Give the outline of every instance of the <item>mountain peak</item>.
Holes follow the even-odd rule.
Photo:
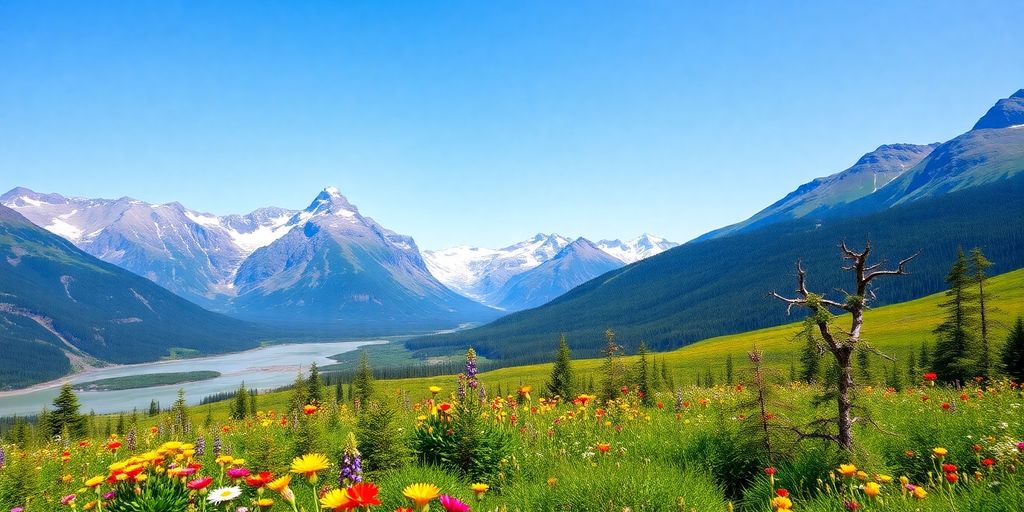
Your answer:
[[[1008,98],[1000,99],[975,125],[971,130],[988,129],[997,129],[1020,125],[1024,125],[1024,89],[1020,89]]]
[[[337,187],[331,186],[327,186],[320,192],[305,211],[310,214],[315,215],[319,214],[326,215],[338,215],[348,217],[352,217],[358,214],[358,208],[350,203]]]

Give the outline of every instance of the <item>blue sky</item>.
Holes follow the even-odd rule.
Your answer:
[[[646,231],[681,241],[746,217],[810,179],[844,169],[882,143],[944,141],[966,130],[997,100],[1024,86],[1024,58],[1018,37],[1024,18],[1017,2],[479,2],[73,2],[0,2],[0,188],[24,187],[87,197],[130,196],[153,202],[178,201],[194,209],[216,213],[246,212],[260,206],[305,207],[324,185],[337,185],[365,214],[433,249],[461,243],[499,247],[542,231],[599,238],[630,237]]]

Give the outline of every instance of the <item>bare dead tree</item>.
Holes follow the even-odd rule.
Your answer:
[[[814,434],[801,434],[802,437],[815,437],[834,441],[847,451],[853,448],[852,424],[857,420],[852,415],[853,404],[850,391],[854,388],[852,361],[852,355],[856,346],[861,341],[861,332],[864,320],[863,315],[870,302],[876,298],[871,289],[872,280],[884,276],[907,275],[906,266],[918,253],[899,261],[894,270],[882,270],[885,261],[869,264],[868,259],[871,252],[870,239],[861,253],[851,249],[843,241],[839,246],[843,259],[849,263],[842,267],[844,271],[853,272],[856,283],[855,293],[843,292],[845,296],[843,303],[830,300],[821,295],[808,291],[806,284],[806,273],[800,261],[796,262],[797,280],[796,298],[787,298],[773,291],[771,296],[787,304],[787,315],[794,306],[808,308],[812,314],[809,319],[817,327],[824,342],[825,350],[831,353],[837,362],[840,372],[838,384],[838,415],[835,419],[839,434],[818,433]],[[834,327],[832,323],[833,309],[851,313],[851,325],[849,331],[843,331]]]

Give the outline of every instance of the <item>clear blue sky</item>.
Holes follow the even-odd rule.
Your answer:
[[[194,209],[216,213],[246,212],[263,205],[304,208],[324,185],[335,184],[367,215],[433,249],[458,244],[500,246],[542,231],[599,238],[628,237],[647,231],[681,241],[752,214],[809,179],[847,168],[863,153],[885,143],[943,141],[967,130],[995,101],[1024,86],[1024,58],[1020,37],[1024,19],[1019,2],[606,2],[602,1],[282,2],[48,2],[0,2],[0,189],[17,186],[89,197],[131,196],[153,202],[179,201]]]

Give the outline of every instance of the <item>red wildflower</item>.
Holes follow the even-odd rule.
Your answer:
[[[790,492],[786,489],[784,488],[780,488],[776,490],[776,494],[781,497],[788,497],[789,493]]]
[[[930,381],[928,382],[935,381],[937,378],[937,374],[933,372],[928,372],[923,375],[923,379],[926,381]]]
[[[947,464],[942,464],[942,467],[943,471],[947,473],[956,472],[958,468],[955,465],[946,463]]]
[[[984,466],[989,467],[993,466],[996,462],[992,459],[990,458],[986,458],[981,461],[981,464]]]
[[[941,408],[946,411],[947,411],[951,408],[951,404],[947,402],[945,402],[941,404]]]
[[[381,505],[381,501],[377,497],[379,490],[377,486],[372,483],[366,482],[360,482],[347,489],[348,498],[354,502],[359,507],[365,507]]]
[[[950,473],[946,473],[945,477],[948,482],[953,483],[957,482],[958,481],[958,477],[957,473],[952,472]]]
[[[204,488],[208,486],[212,483],[213,479],[210,477],[203,477],[189,481],[186,485],[189,489],[194,490],[199,490]]]
[[[768,467],[764,469],[765,474],[771,476],[776,474],[777,472],[776,468],[772,467]]]

